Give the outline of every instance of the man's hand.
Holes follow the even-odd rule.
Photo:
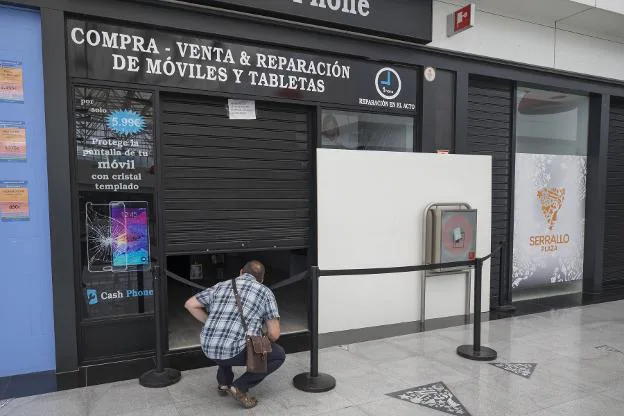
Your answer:
[[[187,300],[184,306],[191,314],[194,317],[203,324],[207,321],[208,315],[203,305],[193,296]]]
[[[274,320],[269,320],[265,322],[267,327],[267,336],[271,342],[276,342],[279,338],[281,334],[280,331],[280,323],[279,319],[272,319]]]

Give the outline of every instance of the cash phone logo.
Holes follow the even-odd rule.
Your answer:
[[[100,293],[94,289],[87,289],[86,293],[87,299],[89,305],[94,305],[98,304],[100,300],[105,301],[112,301],[127,298],[152,297],[154,296],[154,291],[150,289],[151,290],[143,290],[129,289],[125,291],[125,293],[120,290],[114,292],[104,291]]]
[[[88,304],[90,305],[94,305],[98,303],[98,295],[96,290],[94,289],[87,289],[87,296]]]

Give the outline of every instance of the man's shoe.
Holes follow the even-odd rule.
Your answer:
[[[254,407],[258,404],[258,400],[256,398],[246,395],[248,394],[239,390],[234,387],[230,387],[228,390],[228,394],[232,396],[236,401],[238,401],[240,405],[246,409],[250,409]]]

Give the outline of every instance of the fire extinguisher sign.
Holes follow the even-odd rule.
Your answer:
[[[475,24],[475,13],[476,9],[475,4],[471,3],[457,10],[448,16],[448,36],[451,36],[473,27]]]

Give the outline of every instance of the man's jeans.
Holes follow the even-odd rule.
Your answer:
[[[285,352],[283,348],[276,343],[272,343],[272,352],[268,354],[267,373],[257,374],[246,372],[234,382],[234,374],[232,370],[232,366],[246,366],[246,349],[236,356],[230,359],[224,360],[214,360],[218,367],[217,378],[219,385],[231,385],[244,392],[257,385],[270,374],[276,371],[285,361]]]

